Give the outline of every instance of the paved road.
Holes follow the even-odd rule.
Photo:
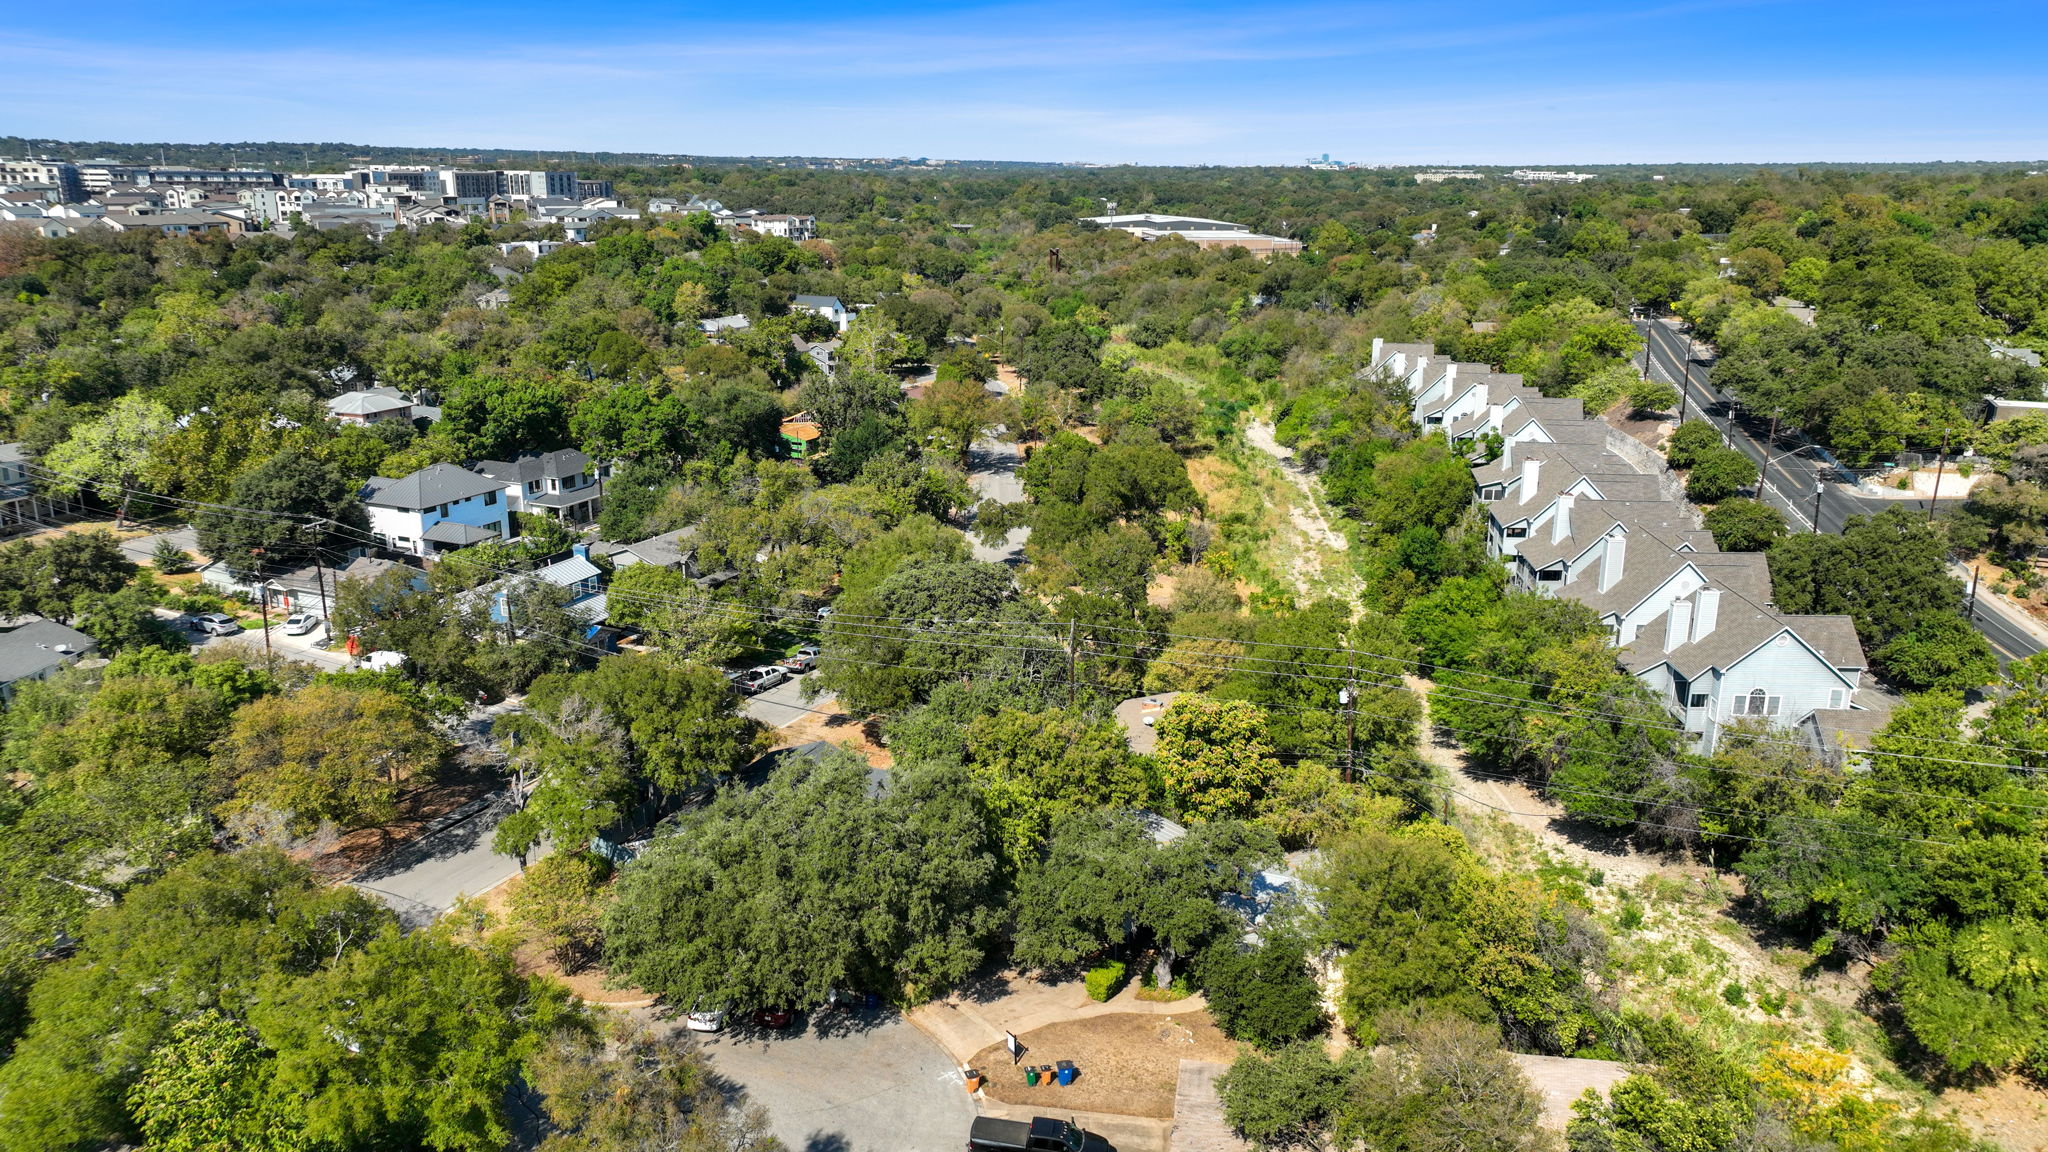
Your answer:
[[[976,1110],[950,1057],[930,1038],[891,1010],[840,1016],[827,1031],[806,1025],[783,1034],[765,1034],[744,1025],[705,1039],[703,1047],[717,1071],[746,1089],[752,1101],[767,1109],[772,1130],[791,1152],[954,1152],[963,1147]]]
[[[1016,444],[992,438],[985,438],[976,442],[969,454],[969,485],[979,498],[1003,504],[1021,503],[1026,499],[1019,474],[1023,456]],[[1001,546],[991,547],[984,544],[970,530],[967,534],[974,560],[1014,566],[1023,562],[1025,545],[1030,533],[1029,527],[1011,528]]]
[[[1711,385],[1712,361],[1697,354],[1704,351],[1671,322],[1643,320],[1636,325],[1646,340],[1647,369],[1650,375],[1684,389],[1686,416],[1702,416],[1722,431],[1727,441],[1760,465],[1759,497],[1786,514],[1788,522],[1797,531],[1840,532],[1849,516],[1874,514],[1889,505],[1904,503],[1925,513],[1928,500],[1903,501],[1860,495],[1816,449],[1796,433],[1782,432],[1773,447],[1769,417],[1731,411],[1730,399]],[[2019,659],[2041,651],[2045,645],[2010,619],[2009,614],[1989,598],[1981,598],[1971,619],[2004,660]],[[1962,505],[1960,498],[1935,501],[1936,511]]]
[[[517,874],[521,864],[516,858],[500,855],[491,849],[493,833],[499,821],[513,809],[510,790],[502,790],[485,798],[461,821],[388,854],[351,878],[350,882],[393,907],[408,930],[429,924],[464,895],[479,895]]]
[[[806,702],[802,695],[803,676],[796,676],[764,692],[745,698],[741,709],[743,713],[771,728],[781,728],[813,714],[834,711],[837,699],[829,694],[822,695],[814,701]]]

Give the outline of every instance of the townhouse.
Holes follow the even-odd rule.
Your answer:
[[[1486,511],[1487,548],[1505,567],[1512,587],[1573,599],[1594,610],[1616,646],[1618,663],[1659,694],[1697,749],[1710,752],[1726,724],[1757,721],[1800,731],[1826,745],[1829,732],[1870,728],[1874,694],[1860,692],[1867,663],[1851,620],[1844,616],[1795,616],[1776,611],[1765,555],[1721,552],[1656,452],[1585,413],[1577,399],[1545,397],[1515,375],[1439,355],[1431,345],[1374,340],[1371,368],[1406,387],[1415,425],[1440,434],[1475,459],[1476,497]]]

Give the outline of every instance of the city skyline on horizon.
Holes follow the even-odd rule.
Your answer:
[[[1253,166],[1300,164],[1321,153],[1360,164],[1531,166],[1685,163],[1901,163],[2048,157],[2048,130],[2031,111],[2048,103],[2048,78],[2027,47],[2048,24],[2040,7],[2003,0],[1963,0],[1938,21],[1897,0],[1855,6],[1755,0],[1683,0],[1649,7],[1612,0],[1583,0],[1536,17],[1503,0],[1481,0],[1461,22],[1411,0],[1359,5],[1301,4],[1254,13],[1212,2],[1105,13],[1068,6],[1030,8],[893,1],[777,8],[777,21],[689,18],[642,0],[541,40],[519,30],[559,17],[559,10],[514,0],[492,27],[453,24],[455,6],[374,0],[344,11],[283,12],[227,0],[207,13],[249,33],[226,44],[207,20],[167,29],[121,20],[62,36],[0,31],[0,46],[17,65],[0,76],[0,92],[20,132],[68,140],[378,140],[379,146],[761,157],[918,157],[1051,163]],[[387,30],[410,22],[421,34],[395,40]],[[126,0],[100,12],[147,11]]]

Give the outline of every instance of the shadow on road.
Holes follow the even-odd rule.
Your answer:
[[[355,876],[354,880],[366,884],[404,873],[429,862],[448,859],[479,848],[492,833],[500,816],[507,810],[510,800],[509,790],[494,794],[458,822],[420,838],[376,860]]]

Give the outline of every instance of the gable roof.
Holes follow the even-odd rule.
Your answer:
[[[411,402],[394,389],[380,387],[349,392],[326,400],[326,406],[332,415],[373,415],[411,407]]]
[[[562,479],[575,476],[588,470],[590,463],[589,457],[576,449],[565,448],[549,452],[523,452],[513,461],[479,460],[475,466],[477,471],[504,484],[525,483],[546,478]]]
[[[364,502],[370,506],[412,511],[419,511],[498,490],[503,485],[475,472],[447,463],[436,463],[399,479],[372,477],[368,483]]]

